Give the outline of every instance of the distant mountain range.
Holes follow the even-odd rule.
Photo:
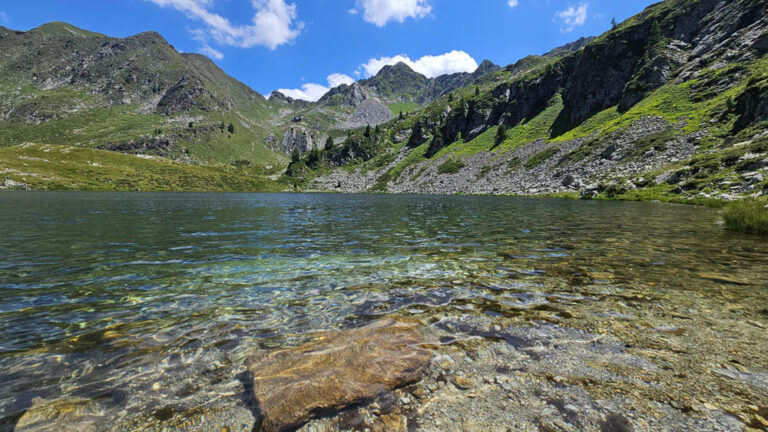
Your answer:
[[[179,53],[154,31],[120,39],[86,31],[65,23],[49,23],[25,33],[0,26],[0,148],[29,143],[72,146],[169,159],[183,164],[226,169],[252,167],[251,174],[276,183],[269,188],[445,193],[577,194],[641,199],[657,196],[684,200],[763,193],[767,189],[762,162],[768,155],[761,147],[768,114],[768,16],[768,0],[669,0],[652,6],[599,37],[582,39],[542,55],[532,55],[503,68],[486,59],[476,71],[427,78],[403,63],[383,67],[375,76],[332,89],[317,102],[298,101],[274,91],[268,99],[231,77],[202,55]],[[0,171],[13,186],[78,188],[78,181],[65,181],[60,174],[34,172],[17,160],[4,160],[0,149]],[[16,147],[6,155],[23,161],[23,152]],[[276,177],[288,164],[287,176]]]

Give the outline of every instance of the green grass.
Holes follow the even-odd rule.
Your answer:
[[[767,202],[750,200],[729,203],[723,210],[723,217],[726,229],[733,231],[755,234],[768,234],[768,208],[766,208]]]
[[[441,149],[433,158],[439,158],[449,155],[461,157],[462,156],[472,156],[482,152],[491,150],[495,145],[495,138],[498,128],[497,126],[493,126],[476,137],[473,140],[466,142],[459,140]]]
[[[151,134],[155,129],[164,128],[164,118],[158,115],[150,114],[138,114],[134,106],[120,106],[112,108],[96,108],[88,110],[64,118],[49,121],[38,124],[20,123],[3,124],[0,128],[0,146],[8,146],[20,144],[26,142],[51,142],[59,144],[93,146],[104,144],[111,141],[130,140],[143,135]]]
[[[438,166],[438,174],[456,174],[467,165],[459,159],[447,158],[442,164]]]
[[[93,190],[128,191],[281,191],[285,185],[269,180],[261,167],[224,165],[206,166],[185,164],[158,157],[128,155],[114,152],[67,146],[34,144],[24,144],[0,149],[0,178],[25,183],[34,190]]]
[[[213,116],[209,113],[195,112],[188,113],[192,117],[203,115],[204,119],[194,124],[198,132],[189,129],[187,122],[170,124],[165,122],[169,119],[160,115],[139,113],[136,106],[117,106],[109,108],[92,108],[64,118],[47,121],[39,124],[19,123],[5,123],[0,128],[0,147],[16,145],[28,142],[40,142],[91,147],[117,142],[127,142],[141,137],[150,138],[157,136],[156,130],[161,129],[164,135],[172,137],[177,141],[176,152],[185,147],[193,158],[202,162],[217,163],[229,163],[236,160],[248,160],[261,165],[272,165],[284,163],[282,158],[270,150],[263,144],[267,131],[249,125],[250,129],[245,126],[241,118],[233,113],[221,117]],[[221,132],[216,125],[222,122],[235,124],[235,133]]]
[[[387,184],[391,181],[397,180],[406,168],[426,160],[424,155],[429,146],[429,141],[415,148],[402,160],[387,172],[380,177],[372,188],[371,191],[385,192],[387,189]]]
[[[509,129],[507,134],[508,138],[499,146],[505,150],[514,149],[540,138],[546,138],[550,136],[550,129],[563,108],[563,103],[562,96],[558,93],[549,101],[546,109],[531,119],[522,122],[514,127]]]
[[[556,154],[559,150],[556,146],[552,146],[534,155],[525,162],[524,166],[529,169],[532,169],[537,167]]]
[[[391,104],[388,106],[391,112],[397,117],[400,113],[411,113],[419,109],[421,107],[417,103],[411,102],[404,102],[400,103]]]

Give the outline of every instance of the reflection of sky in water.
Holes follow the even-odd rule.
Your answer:
[[[147,389],[162,376],[194,382],[199,370],[230,368],[235,375],[248,351],[295,343],[299,334],[351,325],[368,318],[395,312],[417,314],[478,311],[497,317],[501,312],[541,306],[552,299],[552,291],[582,279],[611,291],[646,283],[675,284],[675,289],[701,290],[703,285],[690,277],[698,271],[759,272],[744,277],[768,281],[768,269],[760,265],[768,246],[752,237],[726,236],[716,224],[717,214],[708,209],[642,204],[471,197],[186,194],[14,193],[0,195],[0,249],[6,252],[0,266],[0,380],[8,384],[0,399],[0,419],[25,409],[34,396],[114,394],[114,389],[143,395],[128,403],[114,396],[106,406],[120,410],[152,403]],[[597,301],[591,297],[555,292],[561,302]],[[205,398],[222,388],[208,386],[189,398]]]

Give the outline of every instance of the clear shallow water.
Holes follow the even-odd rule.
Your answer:
[[[709,299],[716,305],[724,288],[703,273],[716,273],[753,282],[749,288],[732,288],[731,301],[742,305],[748,319],[760,319],[759,304],[767,306],[768,244],[764,238],[725,233],[719,225],[716,210],[656,204],[519,199],[515,198],[346,195],[31,193],[4,193],[0,195],[0,392],[0,427],[10,427],[38,396],[47,400],[74,396],[98,400],[107,419],[150,413],[158,422],[167,417],[169,400],[173,400],[172,413],[236,401],[243,358],[254,351],[299,343],[308,332],[349,326],[388,314],[413,315],[427,322],[447,314],[483,314],[495,317],[536,319],[548,304],[592,304],[595,313],[611,316],[613,306],[600,303],[605,293],[638,292],[664,293],[666,300],[686,311],[695,299]]]

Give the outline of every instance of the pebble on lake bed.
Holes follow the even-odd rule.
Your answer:
[[[432,352],[422,347],[424,340],[418,324],[387,318],[353,330],[323,333],[313,341],[298,347],[269,352],[259,352],[247,360],[248,369],[253,378],[253,390],[260,415],[259,430],[267,432],[291,430],[310,420],[317,414],[340,410],[350,405],[374,398],[381,393],[420,380],[423,372],[432,356]]]

